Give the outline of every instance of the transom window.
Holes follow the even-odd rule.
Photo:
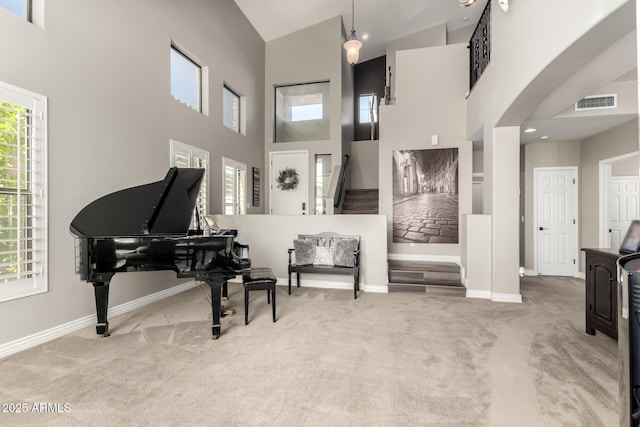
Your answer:
[[[275,87],[275,142],[291,142],[328,140],[330,136],[330,82],[319,82]]]
[[[239,95],[226,86],[223,86],[223,122],[226,127],[239,133],[241,132],[240,125],[240,109],[241,99]]]
[[[170,72],[171,76],[171,95],[176,99],[191,107],[198,112],[202,112],[202,67],[196,63],[196,61],[188,56],[182,51],[172,45],[171,50]]]
[[[322,93],[313,93],[315,94],[293,96],[289,97],[289,102],[291,106],[291,121],[295,122],[299,121],[314,120],[319,120],[323,118],[323,114]]]
[[[0,301],[18,298],[47,291],[47,261],[46,150],[46,123],[45,119],[46,97],[0,82]]]
[[[15,14],[28,21],[31,21],[31,0],[0,0],[0,7],[1,7]]]
[[[359,123],[363,124],[366,123],[378,123],[378,109],[377,94],[373,93],[369,94],[360,95],[359,100]]]

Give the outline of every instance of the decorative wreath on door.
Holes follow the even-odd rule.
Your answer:
[[[280,171],[277,180],[277,187],[282,190],[295,190],[299,183],[299,176],[297,172],[294,168],[286,168]]]

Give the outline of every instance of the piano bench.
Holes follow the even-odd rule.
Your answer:
[[[251,268],[249,274],[243,275],[244,295],[245,326],[248,322],[249,292],[256,290],[267,290],[267,302],[272,305],[272,310],[273,322],[276,322],[276,285],[277,279],[270,268],[260,267]]]

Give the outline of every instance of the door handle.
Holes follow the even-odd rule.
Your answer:
[[[539,231],[547,230],[547,228],[539,227]]]

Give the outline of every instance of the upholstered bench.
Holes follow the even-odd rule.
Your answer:
[[[276,285],[277,279],[276,277],[270,268],[261,267],[251,268],[251,269],[249,274],[243,275],[244,295],[245,325],[249,324],[248,323],[249,292],[256,290],[267,290],[267,302],[272,305],[272,312],[273,322],[276,322]]]
[[[298,239],[294,240],[294,247],[288,250],[289,259],[288,272],[288,291],[291,296],[291,273],[297,273],[297,288],[301,285],[300,273],[308,273],[336,275],[353,275],[354,291],[354,299],[356,299],[359,289],[359,250],[360,236],[354,235],[342,235],[330,232],[326,232],[313,235],[298,235]],[[293,253],[296,261],[292,260]]]

